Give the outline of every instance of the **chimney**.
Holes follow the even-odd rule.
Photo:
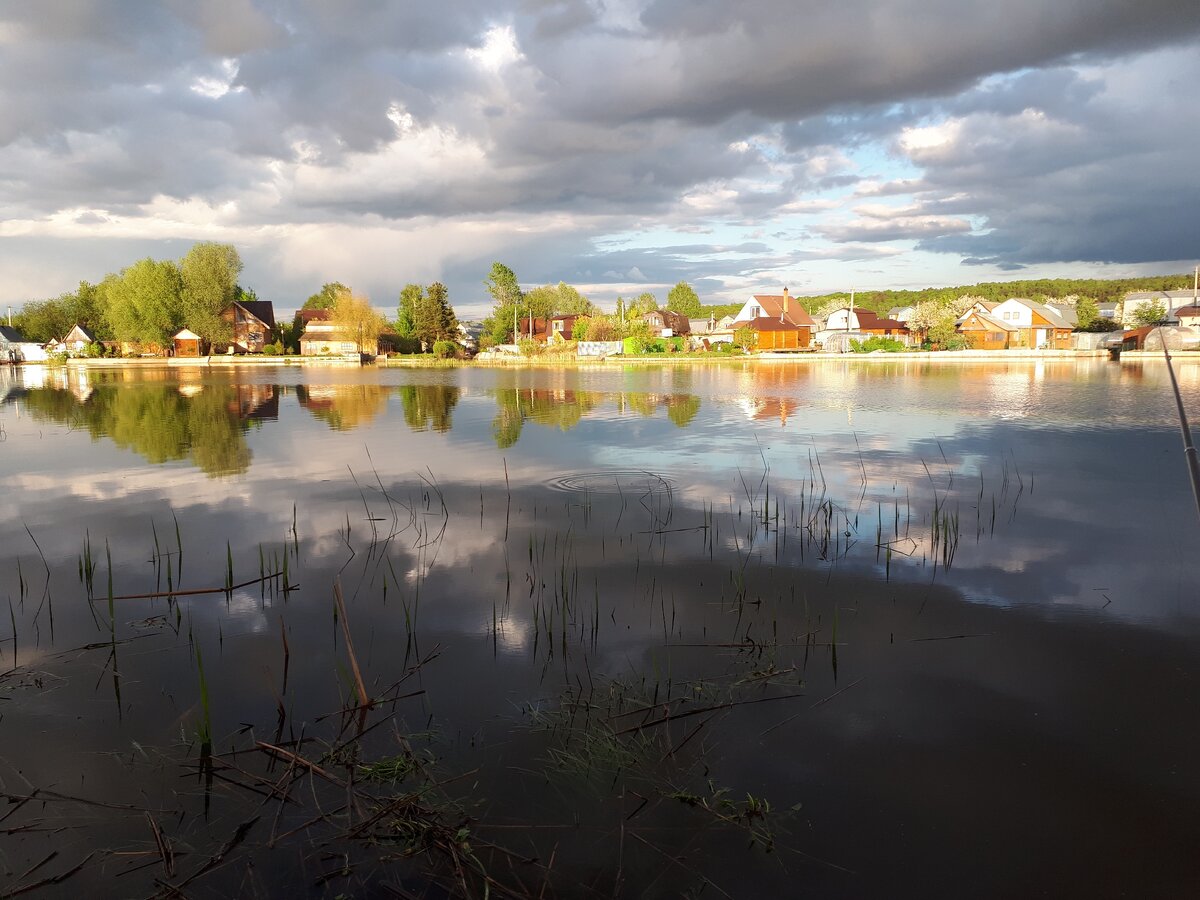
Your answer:
[[[789,291],[787,286],[783,286],[782,297],[780,323],[784,323],[786,312],[787,314],[787,308],[789,296]]]

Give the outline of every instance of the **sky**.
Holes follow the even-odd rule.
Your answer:
[[[935,286],[1042,277],[1117,277],[1190,271],[1200,255],[1200,122],[1194,99],[1200,80],[1200,5],[1182,0],[560,0],[447,0],[422,4],[363,0],[54,0],[0,3],[0,304],[51,297],[145,258],[180,258],[195,240],[233,242],[245,263],[240,282],[283,311],[296,308],[325,281],[341,281],[391,312],[405,283],[444,281],[460,318],[483,317],[492,304],[482,284],[494,260],[510,266],[524,287],[566,280],[604,307],[649,290],[663,303],[671,285],[686,279],[706,303],[732,302],[788,286],[793,294]]]

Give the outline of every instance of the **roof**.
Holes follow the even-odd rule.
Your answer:
[[[20,343],[24,342],[24,338],[17,329],[9,326],[4,326],[0,325],[0,337],[6,341],[12,343]]]
[[[1200,306],[1191,305],[1179,308],[1176,312],[1176,316],[1180,318],[1189,317],[1200,317]]]
[[[786,313],[784,307],[785,295],[756,295],[752,297],[762,309],[765,317],[779,319],[782,313],[785,321],[797,326],[815,328],[815,322],[795,297],[786,294]]]
[[[1042,316],[1052,327],[1070,329],[1074,328],[1074,322],[1065,317],[1060,310],[1028,298],[1014,297],[1004,301],[1019,303]]]
[[[63,342],[71,341],[73,335],[77,335],[76,340],[83,340],[89,342],[93,342],[96,340],[95,335],[84,326],[76,323],[70,330],[63,339]]]
[[[907,325],[903,322],[889,318],[881,318],[872,310],[856,306],[853,311],[859,322],[859,329],[866,331],[878,329],[887,330],[907,330]]]
[[[1078,317],[1075,305],[1055,303],[1052,301],[1044,305],[1047,307],[1059,313],[1064,322],[1068,325],[1073,328],[1078,325]]]
[[[994,331],[1007,331],[1012,332],[1020,330],[1015,324],[997,319],[991,315],[973,307],[957,321],[961,324],[965,324],[968,319],[975,318],[989,330]]]
[[[1182,289],[1169,291],[1145,291],[1129,292],[1124,295],[1124,301],[1159,300],[1192,300],[1195,296],[1193,289]]]
[[[781,322],[778,317],[758,317],[746,322],[745,326],[757,331],[795,331],[804,328],[811,328],[811,325],[804,325],[788,321]]]
[[[668,309],[660,309],[646,312],[642,316],[643,320],[656,315],[661,316],[664,323],[664,327],[672,330],[678,334],[685,334],[690,333],[690,320],[687,316]]]
[[[240,306],[246,311],[269,327],[274,329],[275,323],[273,304],[271,301],[264,301],[260,300],[252,301],[242,300],[244,301],[235,301],[235,304]]]
[[[306,324],[311,321],[315,320],[320,321],[325,321],[330,319],[332,310],[326,309],[302,309],[296,312],[296,317],[302,322]]]
[[[186,328],[184,328],[173,336],[173,340],[200,340],[200,336]]]

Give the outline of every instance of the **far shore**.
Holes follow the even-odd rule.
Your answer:
[[[914,361],[953,364],[1005,361],[1038,361],[1063,362],[1109,358],[1107,350],[1031,350],[1012,350],[912,351],[895,353],[827,353],[821,352],[733,355],[714,354],[703,356],[657,354],[641,356],[612,356],[604,358],[559,356],[492,356],[467,360],[445,360],[422,356],[380,357],[374,365],[384,368],[451,368],[456,367],[549,368],[637,365],[713,365],[746,364],[775,366],[784,365],[804,365],[834,361],[868,364]],[[360,368],[358,361],[325,356],[213,356],[193,358],[176,357],[118,358],[73,358],[65,361],[67,366],[87,369],[159,367],[186,368],[291,367]],[[1118,358],[1123,361],[1164,360],[1162,351],[1123,351]],[[1171,351],[1171,358],[1177,362],[1200,363],[1200,351]]]

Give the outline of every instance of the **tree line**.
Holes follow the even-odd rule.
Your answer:
[[[166,346],[180,329],[186,326],[210,344],[230,342],[233,326],[221,316],[234,300],[256,300],[255,294],[237,283],[243,265],[236,249],[230,244],[201,242],[194,244],[180,261],[145,258],[118,272],[109,274],[97,284],[81,281],[78,289],[51,299],[27,302],[14,317],[14,324],[29,341],[44,342],[61,338],[76,324],[84,326],[100,340]]]
[[[614,314],[606,314],[576,288],[561,281],[556,285],[546,284],[523,292],[513,270],[501,262],[496,261],[483,285],[494,300],[492,312],[484,321],[481,348],[520,341],[522,323],[564,315],[577,315],[572,336],[580,340],[618,340],[649,329],[640,318],[646,313],[660,309],[657,297],[649,291],[627,301],[618,295]],[[687,282],[679,282],[670,290],[666,308],[689,317],[697,317],[704,314],[698,295]]]

